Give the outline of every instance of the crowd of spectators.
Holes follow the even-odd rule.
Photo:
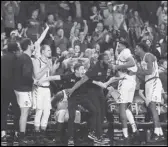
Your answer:
[[[157,57],[159,59],[167,54],[167,1],[162,1],[156,12],[151,12],[155,14],[155,22],[151,21],[150,18],[142,18],[141,14],[137,9],[129,8],[130,5],[120,2],[97,2],[89,1],[91,2],[83,1],[84,2],[76,1],[64,1],[52,2],[48,1],[44,2],[39,2],[3,1],[1,4],[1,51],[4,52],[7,48],[7,44],[12,41],[18,41],[25,37],[29,37],[35,42],[39,37],[43,31],[45,27],[46,22],[50,28],[44,40],[44,42],[50,45],[52,49],[52,53],[53,57],[59,56],[59,52],[61,53],[68,50],[72,47],[75,51],[79,50],[79,52],[84,52],[88,49],[94,49],[99,50],[100,47],[100,52],[103,52],[104,50],[113,49],[115,53],[116,42],[121,39],[127,40],[133,53],[134,53],[135,44],[141,41],[146,42],[150,49]]]

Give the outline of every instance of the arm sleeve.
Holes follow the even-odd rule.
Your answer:
[[[69,74],[67,75],[62,75],[60,76],[61,80],[66,81],[72,78],[70,77],[73,76]]]

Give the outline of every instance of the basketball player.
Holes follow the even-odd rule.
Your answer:
[[[48,122],[48,119],[50,115],[51,103],[51,95],[49,85],[50,87],[50,82],[45,82],[40,85],[34,87],[33,92],[33,97],[34,107],[36,110],[35,120],[34,123],[36,135],[36,140],[37,144],[48,143],[49,139],[48,141],[47,138],[44,137]],[[41,48],[41,57],[36,57],[33,61],[34,80],[41,80],[45,78],[50,76],[50,74],[51,74],[56,71],[56,70],[59,66],[59,62],[57,65],[56,61],[53,66],[51,60],[49,59],[51,56],[51,50],[50,46],[46,45],[43,45]]]
[[[68,106],[68,98],[66,94],[65,90],[63,90],[59,92],[54,97],[52,100],[52,104],[53,108],[57,108],[55,110],[55,114],[54,114],[56,122],[57,122],[57,133],[56,142],[60,142],[61,144],[62,140],[61,142],[61,137],[63,137],[64,126],[64,122],[68,122],[69,117]],[[74,119],[75,126],[79,126],[81,119],[81,114],[79,110],[76,110],[75,121]],[[74,135],[75,133],[75,137],[77,140],[78,136],[77,135],[79,127],[73,131],[75,131]]]
[[[135,54],[139,56],[141,59],[141,65],[138,70],[137,74],[140,75],[145,75],[145,96],[148,101],[148,106],[152,114],[153,119],[154,123],[154,134],[151,140],[153,142],[164,140],[163,132],[161,127],[159,118],[158,113],[156,109],[156,103],[161,103],[161,99],[162,85],[161,81],[159,77],[159,71],[156,57],[152,54],[148,52],[148,48],[147,48],[146,44],[140,43],[136,45],[136,47]]]
[[[14,88],[17,99],[17,101],[20,107],[21,113],[19,124],[20,124],[20,128],[19,143],[21,145],[25,145],[33,143],[34,142],[29,141],[25,136],[26,129],[27,119],[29,112],[30,108],[32,105],[32,95],[31,97],[32,92],[32,88],[34,80],[33,79],[33,66],[31,58],[32,53],[34,50],[34,46],[32,41],[28,38],[26,38],[21,41],[20,45],[23,52],[22,54],[18,56],[16,61],[15,64],[14,77],[13,75],[14,81]]]
[[[133,55],[132,57],[130,49],[128,49],[128,45],[127,42],[123,41],[120,41],[117,50],[119,54],[116,62],[116,65],[112,65],[112,68],[114,71],[118,71],[119,78],[113,78],[109,80],[109,81],[105,83],[107,87],[114,79],[117,80],[117,79],[119,80],[118,91],[120,94],[120,98],[119,96],[117,100],[116,98],[116,102],[119,103],[120,115],[120,119],[121,119],[123,134],[124,136],[123,141],[126,143],[124,144],[129,144],[130,139],[129,141],[127,122],[127,118],[128,119],[132,127],[133,135],[136,138],[139,133],[136,126],[132,112],[127,108],[131,105],[129,104],[132,103],[136,86],[136,75],[132,72],[136,72],[137,71],[137,67],[134,60]]]

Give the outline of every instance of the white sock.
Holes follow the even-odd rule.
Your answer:
[[[161,127],[160,126],[159,131],[160,136],[163,136],[163,131]]]
[[[160,133],[160,128],[156,128],[155,127],[154,132],[158,137]]]
[[[123,128],[122,131],[123,129],[123,134],[126,139],[128,136],[128,128]]]
[[[6,135],[6,131],[1,131],[1,137],[5,136]]]
[[[128,108],[126,111],[127,118],[131,125],[133,133],[134,132],[138,131],[137,130],[137,127],[135,123],[134,118],[132,113]]]

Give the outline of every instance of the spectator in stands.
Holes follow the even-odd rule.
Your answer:
[[[86,39],[86,36],[88,32],[88,28],[87,21],[85,20],[83,20],[84,26],[84,31],[79,33],[79,39],[74,41],[73,43],[72,41],[72,47],[76,46],[74,45],[79,45],[81,50],[81,52],[83,52],[87,49],[88,45],[88,43]]]
[[[134,15],[133,18],[131,18],[129,22],[129,27],[131,28],[132,26],[135,30],[135,32],[136,34],[138,40],[141,34],[141,30],[142,32],[141,28],[143,27],[143,22],[138,13],[138,11],[134,11]]]
[[[60,29],[57,29],[57,32],[55,36],[54,35],[54,39],[55,47],[59,47],[61,49],[61,53],[62,52],[68,49],[69,43],[68,39],[64,36],[64,30],[62,28],[58,28]]]
[[[102,19],[102,15],[101,17],[100,12],[96,6],[95,4],[94,7],[93,5],[91,9],[92,11],[90,18],[91,22],[90,23],[90,30],[89,30],[91,34],[93,32],[98,22],[100,22]]]
[[[163,23],[166,24],[167,24],[167,1],[161,1],[161,6],[159,6],[159,7],[156,14],[158,18],[158,26]]]
[[[19,12],[19,6],[17,1],[6,1],[3,5],[2,3],[2,7],[4,16],[3,15],[4,19],[5,27],[5,31],[8,38],[10,36],[10,32],[14,29],[15,29],[16,25],[15,27],[16,20],[15,22],[15,16],[17,16]]]
[[[69,39],[70,37],[70,32],[73,25],[72,18],[72,17],[70,14],[67,19],[68,20],[65,20],[64,24],[63,22],[63,27],[65,35],[65,37]]]
[[[32,15],[30,19],[28,21],[28,26],[26,30],[26,34],[28,38],[29,37],[34,42],[38,39],[40,35],[40,30],[41,32],[40,27],[40,22],[38,20],[39,11],[38,10],[34,10],[32,13]]]

